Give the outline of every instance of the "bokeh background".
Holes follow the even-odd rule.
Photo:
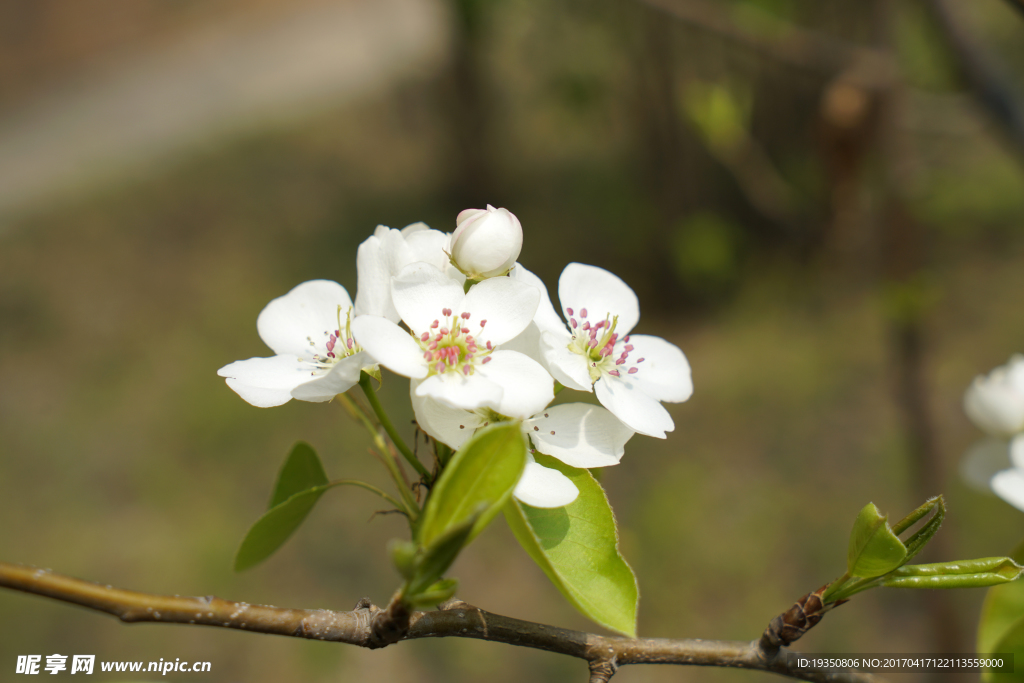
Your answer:
[[[1022,513],[960,481],[957,463],[978,434],[961,414],[960,395],[972,378],[1024,350],[1024,131],[1017,104],[1024,89],[1024,17],[1010,1],[848,0],[204,0],[0,0],[0,557],[135,590],[349,610],[362,595],[384,602],[398,582],[384,547],[404,526],[363,491],[333,490],[290,542],[265,564],[239,576],[230,570],[236,544],[265,507],[276,471],[294,440],[305,439],[319,450],[331,475],[387,483],[367,452],[369,441],[337,404],[292,403],[265,411],[242,402],[214,372],[232,360],[267,354],[254,329],[264,304],[308,278],[334,278],[355,293],[355,248],[379,223],[399,227],[419,220],[449,232],[460,209],[491,204],[516,212],[526,231],[522,260],[555,290],[559,272],[569,260],[601,265],[621,275],[641,296],[641,331],[665,336],[689,355],[696,389],[689,403],[671,406],[677,430],[665,441],[636,436],[603,481],[619,520],[622,551],[640,578],[642,636],[752,639],[797,597],[842,573],[849,525],[868,500],[898,518],[934,493],[946,493],[950,516],[927,560],[1006,554],[1024,535]],[[102,660],[208,659],[214,681],[583,681],[584,663],[550,654],[473,641],[410,642],[378,651],[214,629],[122,624],[111,618],[5,590],[0,593],[0,679],[11,680],[17,654],[95,654]],[[938,596],[874,590],[831,614],[797,645],[808,652],[970,652],[983,590]],[[500,520],[457,563],[461,598],[498,613],[592,631],[532,564]],[[760,673],[627,666],[615,681],[768,680]],[[406,380],[388,375],[383,397],[411,435]]]

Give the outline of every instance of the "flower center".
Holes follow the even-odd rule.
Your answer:
[[[423,355],[428,365],[429,376],[455,371],[468,376],[474,372],[476,363],[485,364],[491,360],[490,355],[494,349],[491,342],[481,343],[475,337],[472,329],[468,327],[471,313],[463,312],[456,316],[450,308],[442,308],[442,317],[433,321],[429,330],[422,333],[417,339],[423,351]],[[487,321],[481,319],[476,336],[481,334]]]
[[[299,359],[313,365],[312,375],[322,374],[330,370],[333,365],[341,359],[354,355],[363,349],[355,341],[351,333],[351,321],[352,307],[350,306],[345,313],[344,325],[342,322],[342,308],[339,304],[337,311],[338,324],[336,329],[323,331],[323,346],[319,347],[317,342],[311,336],[307,336],[307,340],[312,350],[311,356]]]
[[[566,308],[573,337],[567,348],[585,359],[592,383],[597,381],[604,374],[618,377],[622,374],[635,374],[639,371],[637,365],[646,359],[642,358],[630,360],[630,355],[634,348],[629,342],[629,334],[622,338],[615,332],[618,316],[609,316],[594,323],[588,320],[587,308],[581,309],[577,318],[573,308]]]

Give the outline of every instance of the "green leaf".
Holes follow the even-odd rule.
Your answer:
[[[893,529],[894,533],[898,535],[911,526],[934,508],[935,513],[922,527],[909,538],[905,544],[907,551],[904,563],[908,562],[920,552],[940,528],[944,520],[945,510],[944,499],[941,495],[931,499],[898,523]]]
[[[299,441],[293,447],[285,461],[279,473],[268,509],[272,509],[297,493],[319,486],[325,485],[329,481],[317,453],[309,444]]]
[[[851,575],[866,578],[871,578],[883,575],[898,567],[907,560],[907,549],[889,526],[886,517],[882,516],[874,504],[870,503],[861,510],[851,532],[848,555],[848,571]]]
[[[569,477],[579,490],[579,495],[573,503],[562,508],[548,509],[533,508],[512,499],[504,508],[505,517],[518,541],[570,603],[590,619],[610,630],[635,638],[638,590],[634,574],[618,550],[618,537],[614,516],[601,486],[587,470],[572,468],[549,456],[536,454],[537,463],[556,469]]]
[[[932,589],[986,587],[1010,582],[1015,580],[1021,575],[1022,567],[1008,557],[997,557],[920,565],[905,565],[895,570],[884,580],[883,585],[888,587]]]
[[[1024,662],[1024,581],[1016,581],[1006,585],[996,586],[989,590],[984,603],[979,624],[977,650],[979,654],[999,653],[1013,653],[1016,664],[1017,672],[1013,674],[984,672],[981,679],[987,683],[1005,683],[1024,681],[1024,667],[1019,663]],[[1014,550],[1011,556],[1016,563],[1024,563],[1024,542]]]
[[[235,556],[234,571],[243,571],[263,561],[277,550],[301,524],[323,494],[329,489],[344,485],[356,486],[370,491],[393,503],[392,498],[372,485],[360,481],[350,480],[337,480],[296,493],[270,509],[256,521],[247,533]]]
[[[450,529],[477,512],[482,502],[486,505],[469,534],[466,544],[479,534],[501,509],[510,496],[524,470],[526,462],[526,445],[518,422],[507,422],[493,425],[479,431],[455,453],[436,482],[426,504],[418,531],[418,541],[426,548]]]

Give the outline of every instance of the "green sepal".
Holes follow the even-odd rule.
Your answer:
[[[887,520],[873,503],[869,503],[860,512],[855,522],[850,538],[848,554],[848,574],[863,578],[871,578],[881,576],[890,572],[905,562],[908,554],[907,548],[895,534],[888,524]]]
[[[422,546],[429,547],[440,537],[472,515],[477,515],[476,521],[467,538],[467,543],[477,536],[497,514],[510,497],[526,466],[526,444],[518,422],[502,422],[479,430],[454,454],[435,484],[426,503],[417,532],[417,539]]]

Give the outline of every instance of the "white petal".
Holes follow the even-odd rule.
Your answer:
[[[592,383],[587,367],[587,362],[584,357],[569,350],[568,346],[571,340],[571,335],[566,331],[561,333],[555,332],[541,332],[541,352],[544,360],[543,364],[557,381],[566,387],[574,390],[592,392]]]
[[[511,340],[504,342],[501,346],[501,350],[513,351],[523,354],[537,362],[547,370],[547,362],[544,356],[543,348],[541,344],[540,331],[535,322],[531,322],[524,331]]]
[[[998,368],[988,377],[980,376],[975,379],[965,393],[963,405],[965,412],[975,425],[992,436],[1008,436],[1024,430],[1024,394],[1019,393],[1013,385],[1007,380],[1004,368]]]
[[[960,474],[967,483],[977,490],[986,492],[990,492],[990,481],[996,473],[1010,467],[1009,444],[1005,439],[987,438],[973,444],[964,455],[960,464]]]
[[[343,320],[352,303],[346,290],[335,282],[324,280],[313,280],[298,285],[285,295],[271,301],[258,316],[257,327],[260,337],[277,354],[288,354],[305,357],[311,356],[308,338],[312,338],[319,348],[328,340],[326,334],[335,331],[339,325],[339,308]]]
[[[563,271],[559,280],[559,300],[567,321],[571,316],[583,324],[583,312],[586,312],[585,320],[595,323],[610,317],[618,316],[616,331],[621,338],[630,332],[639,320],[639,305],[637,297],[631,288],[617,276],[602,268],[571,262]],[[569,315],[568,308],[573,308],[573,315]]]
[[[533,507],[542,508],[553,508],[562,507],[571,503],[578,497],[579,491],[570,479],[557,470],[545,467],[535,462],[532,456],[528,456],[529,460],[522,476],[513,493],[518,500]]]
[[[362,368],[372,364],[372,360],[364,350],[348,357],[341,358],[331,367],[330,371],[298,386],[292,390],[292,396],[297,399],[312,402],[324,402],[333,399],[336,395],[346,392],[359,381]]]
[[[483,423],[483,419],[477,413],[451,407],[426,396],[418,396],[416,391],[421,381],[413,379],[410,383],[410,396],[416,420],[420,428],[430,436],[454,449],[461,447]]]
[[[399,244],[390,236],[391,230],[380,225],[377,233],[363,242],[357,250],[357,292],[354,309],[354,315],[372,315],[384,317],[394,322],[399,321],[400,317],[392,302],[390,284],[391,277],[397,272],[393,270],[396,261],[401,259],[401,255],[393,251]]]
[[[547,288],[541,279],[521,265],[517,263],[510,273],[509,277],[533,286],[541,293],[541,297],[534,320],[540,331],[553,331],[566,332],[566,325],[559,316],[551,302]]]
[[[628,379],[605,376],[598,380],[594,386],[595,393],[600,402],[625,424],[639,433],[658,438],[666,438],[665,432],[674,430],[674,422],[666,409],[655,399],[648,396]]]
[[[455,408],[470,410],[485,408],[497,409],[503,393],[501,387],[478,374],[467,376],[455,371],[450,371],[429,377],[416,388],[417,396],[429,397]]]
[[[634,346],[627,359],[627,367],[636,367],[637,371],[628,378],[650,397],[660,401],[675,402],[685,401],[692,395],[693,389],[690,366],[683,352],[676,346],[658,337],[647,335],[631,335],[628,344]],[[620,347],[627,345],[621,342],[615,346],[615,354],[621,353]],[[644,361],[638,362],[642,357]]]
[[[408,333],[393,322],[381,317],[366,315],[355,318],[351,324],[352,333],[356,341],[369,355],[372,359],[384,365],[397,374],[412,378],[423,378],[428,374],[427,364],[420,346]]]
[[[1020,434],[1010,440],[1009,449],[1010,459],[1014,466],[1020,469],[1024,470],[1024,434]]]
[[[990,484],[993,491],[1002,499],[1020,510],[1024,511],[1024,471],[1015,468],[1011,468],[997,473],[992,479]]]
[[[471,330],[478,330],[481,321],[487,320],[485,328],[476,335],[480,339],[498,345],[513,338],[519,334],[528,326],[537,310],[540,299],[540,294],[535,287],[508,277],[492,277],[473,286],[466,295],[457,311],[472,314],[466,325]]]
[[[450,236],[437,230],[420,230],[407,235],[406,240],[412,255],[413,262],[420,261],[429,263],[444,273],[450,268],[449,258],[445,251]],[[451,267],[451,273],[458,273],[455,269]]]
[[[537,362],[522,354],[506,350],[499,350],[492,353],[487,363],[476,366],[476,373],[486,378],[501,387],[503,391],[502,398],[496,410],[499,414],[519,419],[525,419],[542,410],[554,399],[554,381],[550,374]]]
[[[299,360],[295,355],[278,355],[273,357],[263,358],[253,358],[234,362],[219,369],[218,375],[226,378],[227,384],[246,401],[257,407],[271,407],[281,405],[291,400],[293,388],[311,380],[312,366]]]
[[[426,231],[430,230],[429,226],[425,223],[420,221],[408,225],[401,229],[400,231],[403,237],[407,240],[412,235],[418,232]]]
[[[423,262],[416,262],[405,267],[392,281],[392,299],[403,321],[415,332],[419,334],[429,330],[433,320],[439,320],[444,327],[443,309],[450,308],[454,313],[458,312],[465,296],[461,285],[433,266]]]
[[[624,452],[624,445],[635,433],[603,407],[580,403],[552,406],[523,423],[524,432],[530,437],[538,451],[556,458],[569,465],[578,468],[604,467],[618,464]]]

